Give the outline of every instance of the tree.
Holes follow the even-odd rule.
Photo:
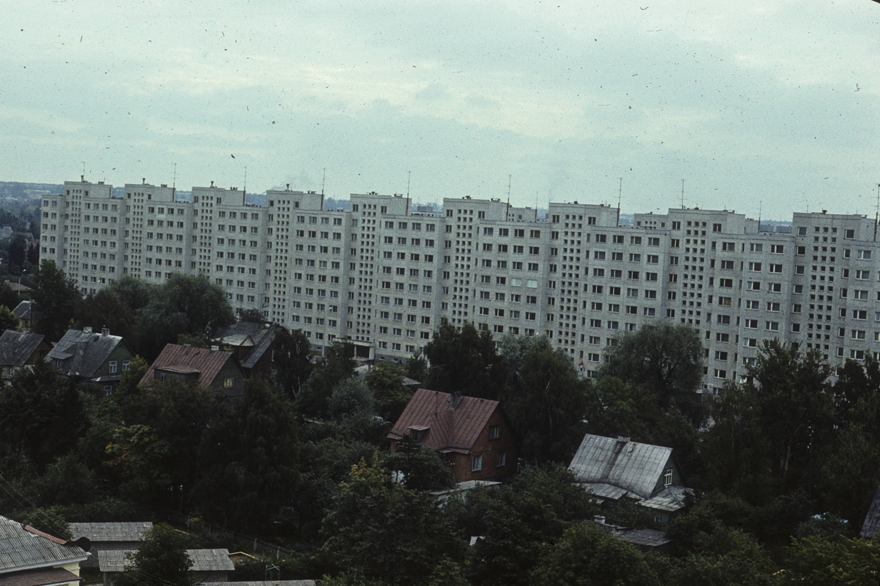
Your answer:
[[[145,584],[152,586],[191,586],[195,581],[190,571],[192,561],[187,552],[188,541],[186,535],[161,522],[146,532],[137,550],[126,554],[131,564],[116,580],[117,586],[134,586]]]
[[[7,253],[8,257],[8,262],[10,270],[13,274],[21,274],[25,262],[27,257],[27,243],[23,234],[18,233],[14,234],[9,244]]]
[[[118,295],[106,287],[94,294],[87,294],[78,308],[77,321],[80,327],[91,326],[96,331],[100,331],[104,327],[108,328],[112,334],[121,336],[128,341],[133,340],[134,327],[136,318],[132,310],[125,305]]]
[[[507,365],[503,357],[497,353],[491,333],[487,330],[477,331],[473,324],[467,323],[459,330],[445,319],[423,351],[430,362],[430,373],[425,385],[433,390],[495,400],[499,399],[502,395],[507,377]]]
[[[244,322],[248,322],[261,324],[267,321],[262,311],[255,309],[247,309],[245,310],[239,310],[238,315],[239,321]]]
[[[629,586],[652,586],[658,583],[657,577],[646,562],[643,555],[633,546],[610,534],[603,532],[590,521],[576,524],[568,529],[557,543],[544,545],[539,563],[532,573],[532,584],[550,584],[562,586],[602,586],[610,584],[625,584]]]
[[[606,361],[600,369],[601,376],[614,376],[629,385],[644,385],[656,394],[661,406],[665,409],[676,405],[696,427],[702,424],[704,416],[698,391],[702,380],[702,348],[698,331],[692,327],[684,324],[676,325],[666,322],[644,324],[638,331],[625,333],[617,338],[617,343],[606,352]]]
[[[6,330],[16,330],[19,326],[19,321],[11,309],[4,306],[0,305],[0,333]]]
[[[312,372],[302,389],[296,396],[296,406],[300,412],[311,416],[326,417],[330,397],[338,384],[354,375],[355,362],[351,356],[351,345],[334,341],[332,346],[327,350],[323,360]]]
[[[548,339],[544,336],[533,339],[522,358],[517,358],[518,368],[512,371],[510,386],[504,406],[519,437],[523,458],[531,462],[555,461],[564,463],[569,461],[583,437],[582,423],[588,407],[590,382],[579,377],[571,358],[564,349],[553,349]]]
[[[10,309],[15,309],[22,300],[20,296],[12,290],[8,282],[0,282],[0,306],[4,306]]]
[[[327,403],[327,410],[330,417],[335,420],[341,419],[346,415],[360,412],[373,415],[373,396],[367,384],[361,379],[357,377],[351,377],[340,382],[335,386]]]
[[[213,424],[205,430],[199,449],[199,457],[196,465],[200,470],[200,481],[193,501],[213,518],[227,521],[244,530],[268,523],[281,507],[289,503],[298,485],[298,469],[299,451],[297,422],[289,403],[276,394],[266,381],[261,379],[250,379],[246,382],[244,397],[226,417],[215,419]]]
[[[412,397],[412,392],[403,383],[403,378],[405,374],[403,367],[386,361],[380,361],[375,364],[365,376],[366,383],[372,392],[377,410],[384,419],[393,422],[397,420]]]
[[[333,509],[324,520],[323,534],[327,537],[321,551],[339,567],[361,572],[368,579],[381,579],[392,585],[413,584],[431,575],[433,570],[447,557],[455,561],[462,558],[464,543],[456,535],[452,526],[434,495],[409,490],[391,483],[387,471],[380,466],[375,454],[371,462],[363,460],[352,469],[348,480],[342,484],[333,500]]]
[[[132,312],[136,312],[149,304],[151,299],[156,295],[157,286],[148,282],[130,275],[124,275],[123,277],[112,282],[106,289],[115,294]]]
[[[76,309],[82,298],[73,279],[65,276],[62,270],[57,267],[53,261],[44,260],[34,275],[32,281],[32,290],[31,294],[34,307],[33,331],[44,335],[50,340],[55,341],[60,340],[69,327],[76,314]]]
[[[875,586],[878,582],[878,573],[880,573],[880,546],[876,541],[860,539],[849,539],[842,537],[811,537],[793,540],[782,582],[784,584],[796,584],[800,586]]]
[[[431,490],[436,491],[449,488],[455,484],[449,464],[437,453],[415,442],[407,435],[397,442],[395,451],[387,454],[382,463],[391,471],[400,473],[403,479],[402,483],[406,488],[414,490]]]
[[[420,348],[417,348],[416,350],[407,362],[405,375],[409,378],[420,383],[427,381],[429,371],[426,357]]]
[[[310,375],[314,367],[311,362],[310,341],[302,330],[296,330],[290,332],[284,328],[279,328],[275,338],[274,363],[278,382],[285,393],[290,398],[295,399]]]
[[[40,470],[55,460],[71,451],[84,430],[85,424],[82,402],[75,388],[62,378],[48,362],[39,361],[30,369],[23,369],[14,373],[8,384],[0,386],[0,444],[6,444],[7,448],[23,455]]]

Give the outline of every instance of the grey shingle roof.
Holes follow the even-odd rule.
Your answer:
[[[26,319],[28,320],[32,318],[32,310],[33,308],[32,301],[27,300],[19,303],[13,310],[13,312],[18,319]]]
[[[0,515],[0,575],[10,572],[64,564],[85,561],[89,555],[79,547],[25,526]]]
[[[241,360],[241,366],[246,369],[253,368],[257,362],[265,353],[273,341],[280,327],[277,323],[263,324],[243,321],[228,326],[220,331],[219,336],[224,344],[235,346],[252,345],[251,349]]]
[[[64,375],[91,378],[95,372],[118,346],[124,343],[122,337],[108,334],[85,332],[81,330],[70,329],[61,339],[47,356],[47,360],[53,361],[57,360],[66,361]]]
[[[672,449],[664,447],[587,434],[572,461],[569,467],[579,482],[583,483],[598,496],[604,496],[598,492],[628,492],[642,499],[649,499],[672,454]],[[617,498],[609,494],[606,498]]]
[[[192,562],[190,570],[194,572],[233,571],[235,567],[229,558],[229,553],[227,549],[190,549],[186,551]],[[128,550],[109,550],[101,552],[99,559],[101,572],[123,572],[128,563],[124,556]]]
[[[5,330],[0,337],[0,366],[19,367],[23,366],[36,350],[45,337],[41,334],[20,332],[13,330]]]
[[[101,523],[69,523],[74,539],[85,536],[92,542],[136,542],[142,539],[146,531],[152,529],[153,525],[151,522],[105,522]]]

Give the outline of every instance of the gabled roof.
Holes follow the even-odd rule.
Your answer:
[[[19,303],[13,310],[14,315],[19,319],[23,319],[27,320],[32,319],[32,314],[33,308],[32,301],[27,300]]]
[[[198,383],[204,386],[210,386],[218,374],[229,360],[234,360],[231,352],[228,352],[174,344],[167,344],[145,374],[139,384],[144,385],[153,380],[157,369],[180,373],[199,374]]]
[[[241,359],[241,367],[248,369],[253,368],[269,348],[281,326],[274,323],[258,323],[242,321],[230,325],[220,330],[218,336],[224,344],[232,346],[252,346],[251,350]]]
[[[188,549],[187,553],[192,561],[191,571],[195,572],[234,571],[234,565],[229,558],[229,553],[227,549]],[[123,572],[131,562],[125,559],[126,550],[108,550],[100,552],[99,561],[101,572]]]
[[[435,451],[468,453],[473,446],[492,415],[499,406],[499,402],[491,400],[462,396],[453,409],[451,404],[452,394],[420,388],[415,393],[388,435],[389,439],[401,439],[412,428],[426,431],[420,444]]]
[[[864,538],[873,538],[880,530],[880,486],[878,486],[860,532],[860,536]]]
[[[69,525],[74,538],[86,537],[92,542],[137,542],[143,538],[145,532],[153,528],[153,524],[149,522],[101,522],[97,523],[70,523]]]
[[[26,333],[13,330],[5,330],[0,337],[0,366],[19,367],[23,366],[36,350],[46,337],[42,335],[34,333]]]
[[[117,347],[125,344],[122,337],[104,333],[94,333],[90,331],[70,329],[55,346],[47,356],[47,360],[52,361],[58,360],[66,362],[65,369],[62,373],[68,376],[79,376],[91,379],[95,373]]]
[[[608,498],[618,498],[625,495],[633,496],[643,499],[649,499],[672,454],[672,448],[639,443],[630,441],[626,438],[611,438],[588,434],[584,438],[569,467],[578,481],[585,484],[597,496]]]
[[[77,546],[0,515],[0,576],[7,573],[19,571],[51,567],[63,564],[86,561],[88,555],[84,550]]]

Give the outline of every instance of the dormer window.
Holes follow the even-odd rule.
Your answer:
[[[424,426],[410,426],[408,429],[408,434],[412,441],[417,442],[417,443],[423,441],[427,434],[430,427]]]

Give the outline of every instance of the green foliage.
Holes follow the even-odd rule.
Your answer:
[[[116,295],[128,309],[135,313],[149,304],[152,298],[156,295],[158,287],[155,285],[131,275],[124,275],[123,277],[112,282],[106,289]]]
[[[28,525],[55,537],[62,539],[68,540],[73,537],[66,519],[60,506],[50,506],[46,507],[38,507],[15,511],[14,519],[24,525]]]
[[[58,341],[68,329],[76,314],[78,305],[81,301],[81,295],[73,279],[65,276],[64,272],[51,261],[44,260],[34,275],[31,281],[32,290],[31,295],[34,306],[34,318],[32,322],[33,331],[45,335],[50,341]]]
[[[134,327],[136,319],[133,311],[109,288],[100,289],[97,293],[86,295],[79,306],[76,319],[78,328],[91,327],[96,331],[100,331],[104,327],[109,328],[111,334],[121,336],[128,341],[133,340]]]
[[[169,586],[191,586],[195,581],[190,571],[192,561],[186,551],[189,544],[186,535],[165,524],[157,524],[151,530],[147,531],[137,550],[126,554],[132,566],[116,579],[117,586],[134,586],[145,583]]]
[[[354,375],[355,362],[351,356],[350,345],[335,342],[327,351],[323,360],[312,372],[301,391],[296,397],[296,406],[301,413],[311,416],[320,417],[327,417],[328,402],[334,390],[338,384]]]
[[[19,326],[19,321],[11,309],[5,306],[0,305],[0,333],[6,330],[16,330]]]
[[[0,306],[5,306],[11,310],[18,306],[18,305],[23,299],[20,295],[13,291],[9,284],[10,283],[0,281]]]
[[[296,419],[288,403],[280,398],[263,379],[250,379],[245,383],[245,396],[226,417],[216,418],[203,434],[197,464],[202,476],[194,496],[197,504],[213,518],[222,518],[237,527],[246,530],[268,523],[290,499],[297,486],[299,449]]]
[[[453,560],[461,559],[464,545],[456,536],[452,527],[437,501],[432,495],[409,490],[391,483],[387,471],[379,465],[378,459],[374,456],[370,463],[364,460],[352,468],[349,479],[342,484],[333,502],[334,508],[325,518],[323,531],[327,538],[322,549],[323,554],[340,568],[361,572],[369,580],[381,579],[391,585],[413,584],[430,575],[440,560],[449,555]]]
[[[277,333],[275,339],[274,364],[276,371],[276,377],[282,389],[288,397],[295,399],[312,372],[313,366],[311,362],[310,341],[302,330],[296,330],[290,332],[282,327]]]
[[[530,340],[523,354],[518,353],[510,363],[517,365],[511,372],[511,383],[504,406],[519,437],[522,457],[528,462],[553,461],[567,463],[574,454],[583,437],[584,429],[582,423],[588,408],[590,383],[579,377],[570,356],[563,349],[553,349],[548,339],[542,336]]]
[[[365,381],[357,377],[353,376],[338,383],[334,388],[327,402],[327,412],[332,419],[337,420],[348,414],[358,413],[373,414],[373,396]]]
[[[619,336],[616,345],[611,347],[605,356],[606,361],[600,369],[602,376],[614,376],[630,386],[644,385],[654,393],[663,409],[675,406],[686,415],[693,425],[700,426],[705,418],[698,393],[701,384],[703,363],[702,358],[703,351],[698,331],[689,325],[676,325],[666,322],[656,322],[644,325],[637,331]]]
[[[41,471],[57,458],[70,452],[85,430],[85,420],[81,398],[73,386],[60,376],[48,362],[41,361],[29,369],[21,369],[14,374],[8,384],[0,386],[0,444],[5,444],[5,449],[21,454]]]
[[[391,362],[381,361],[375,364],[365,376],[365,380],[373,395],[379,415],[392,423],[397,420],[412,397],[412,392],[402,383],[405,372],[404,368]]]
[[[454,480],[448,463],[437,453],[432,450],[424,448],[410,439],[408,435],[396,443],[396,452],[387,454],[382,463],[390,470],[401,473],[404,479],[403,484],[407,489],[435,491],[449,488],[454,485]]]
[[[266,322],[265,315],[264,317],[263,312],[257,309],[248,309],[244,310],[238,310],[238,320],[242,322],[248,322],[261,324]]]
[[[150,296],[148,304],[137,310],[137,333],[136,346],[139,353],[150,359],[158,355],[167,343],[175,341],[180,334],[186,334],[213,338],[220,328],[234,321],[234,314],[227,300],[225,292],[222,287],[214,283],[205,275],[190,276],[179,273],[174,273]]]
[[[603,532],[590,521],[576,524],[568,529],[557,543],[544,546],[540,561],[532,573],[532,583],[565,586],[603,586],[609,584],[623,584],[634,586],[652,586],[658,584],[657,578],[645,560],[643,555],[633,546],[624,542],[615,536]]]
[[[405,375],[411,379],[423,383],[428,380],[429,371],[426,357],[420,348],[417,348],[415,352],[407,362]]]
[[[488,330],[477,331],[473,324],[467,323],[459,330],[444,319],[440,327],[435,331],[432,340],[424,347],[424,353],[431,365],[428,381],[423,381],[425,388],[450,393],[456,392],[463,395],[497,400],[501,397],[507,377],[507,364],[503,357],[496,352],[495,343],[491,334]]]
[[[790,548],[785,570],[782,574],[782,584],[796,584],[802,586],[876,586],[880,573],[880,545],[876,541],[860,539],[849,539],[841,537],[809,537],[804,539],[794,539]]]

